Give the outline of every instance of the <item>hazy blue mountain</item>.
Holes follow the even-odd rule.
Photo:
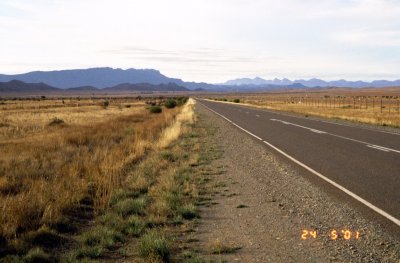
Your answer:
[[[92,86],[96,88],[102,88],[111,87],[123,83],[128,83],[135,84],[139,83],[160,84],[164,83],[165,84],[173,82],[179,85],[183,84],[182,80],[178,79],[169,78],[161,74],[159,71],[150,69],[129,69],[125,70],[121,69],[103,68],[91,68],[89,69],[63,70],[57,71],[38,71],[15,75],[0,75],[0,82],[5,82],[13,80],[18,80],[30,83],[37,83],[42,82],[55,87],[64,89],[69,88],[87,86]]]
[[[233,86],[263,86],[268,85],[289,86],[295,84],[300,84],[306,87],[348,87],[352,88],[373,87],[381,87],[396,86],[400,86],[400,80],[391,81],[383,80],[378,80],[370,82],[360,81],[348,81],[343,79],[334,81],[325,81],[320,79],[314,78],[308,80],[300,79],[293,81],[285,78],[281,79],[266,80],[261,78],[257,77],[253,79],[249,78],[243,78],[232,80],[227,81],[222,85]]]
[[[74,92],[85,93],[101,93],[108,92],[106,93],[137,92],[159,92],[182,91],[189,91],[189,89],[178,85],[174,83],[162,84],[155,85],[146,83],[132,84],[127,83],[101,89],[96,88],[91,86],[83,86],[74,88],[62,89],[56,88],[43,83],[27,83],[17,80],[13,80],[9,82],[0,82],[0,93],[12,93],[38,95],[45,95],[51,93],[60,93],[73,94]]]
[[[5,82],[0,82],[0,92],[19,93],[27,93],[46,92],[50,92],[59,91],[59,89],[50,86],[43,83],[26,83],[21,81],[15,80],[11,80],[13,81]]]
[[[92,86],[82,86],[78,87],[65,89],[68,91],[98,91],[99,89]]]
[[[174,83],[162,84],[154,85],[146,83],[134,84],[127,83],[123,83],[116,86],[102,89],[101,91],[120,92],[141,91],[153,91],[151,92],[160,91],[188,91],[190,90],[186,88],[178,85]]]

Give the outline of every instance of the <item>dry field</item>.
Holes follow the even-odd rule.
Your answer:
[[[85,206],[96,215],[103,213],[109,206],[111,197],[126,184],[127,174],[144,159],[148,152],[165,148],[180,136],[183,122],[193,121],[192,107],[187,105],[170,109],[163,108],[162,113],[158,114],[150,113],[145,102],[131,99],[90,100],[59,99],[61,100],[26,100],[0,101],[0,258],[4,242],[11,244],[28,233],[46,227],[57,229],[72,227],[69,215],[74,214],[79,217],[79,207]]]
[[[233,101],[236,97],[242,103],[253,105],[258,107],[310,115],[347,120],[352,121],[385,126],[400,127],[400,88],[391,88],[389,89],[340,89],[309,91],[294,91],[251,94],[220,95],[213,97],[219,100]]]

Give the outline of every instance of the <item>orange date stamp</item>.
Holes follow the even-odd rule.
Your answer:
[[[345,240],[358,240],[362,237],[359,231],[354,231],[347,229],[333,229],[329,231],[325,232],[318,232],[317,230],[307,229],[303,229],[300,236],[301,240],[316,239],[322,236],[327,237],[332,240],[344,239]]]

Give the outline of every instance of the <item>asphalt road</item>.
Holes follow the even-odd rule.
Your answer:
[[[235,126],[266,145],[266,147],[271,147],[302,167],[326,182],[393,223],[400,227],[400,134],[393,133],[353,126],[314,120],[304,117],[287,115],[240,105],[201,100],[197,101],[229,121]]]

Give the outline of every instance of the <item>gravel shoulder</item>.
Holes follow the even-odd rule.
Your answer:
[[[223,151],[222,157],[212,162],[213,166],[225,172],[212,174],[212,179],[209,183],[213,205],[201,206],[201,219],[197,225],[194,234],[198,241],[194,245],[204,259],[222,261],[235,262],[400,262],[400,238],[365,216],[348,202],[335,197],[330,191],[326,191],[319,187],[291,165],[284,161],[277,153],[261,144],[199,104],[195,107],[200,124],[216,130],[210,141]],[[340,234],[342,230],[360,231],[360,238],[347,240]],[[217,243],[233,249],[214,255],[212,249]],[[317,231],[317,237],[307,236],[306,240],[301,239],[302,230],[310,230]],[[334,228],[338,231],[339,237],[333,241],[329,235]]]

